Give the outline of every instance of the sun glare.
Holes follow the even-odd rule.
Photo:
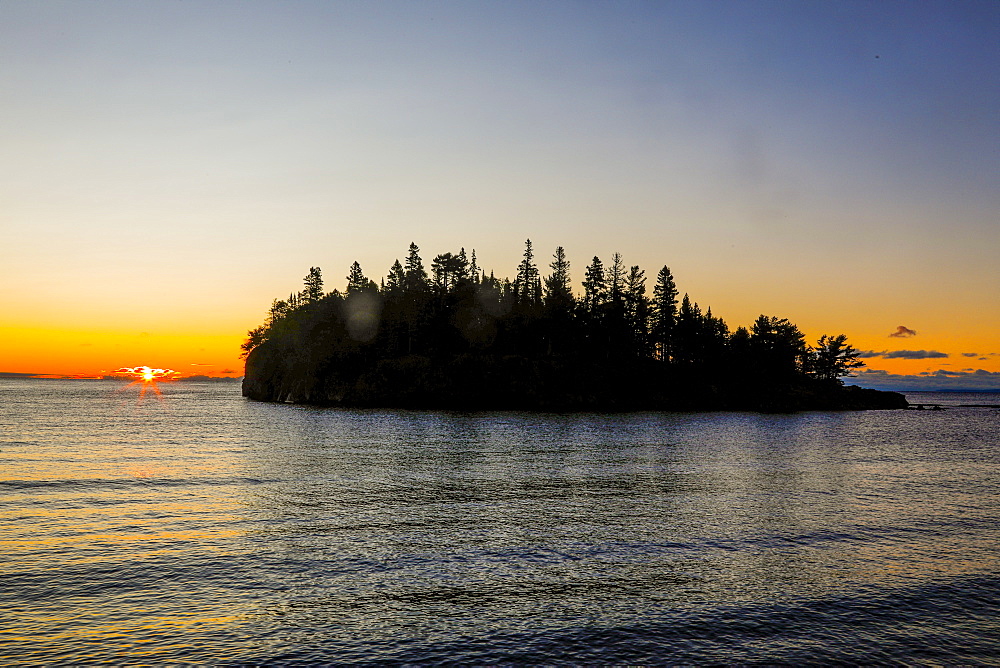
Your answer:
[[[173,380],[179,377],[180,373],[170,369],[153,368],[148,366],[138,366],[134,367],[122,367],[112,372],[116,375],[129,377],[146,382],[153,382],[157,380]]]
[[[180,373],[170,369],[153,368],[148,366],[138,366],[136,367],[122,367],[112,372],[117,376],[121,376],[135,379],[125,387],[141,383],[140,400],[145,397],[147,389],[151,389],[158,399],[162,399],[162,394],[156,384],[158,380],[163,380],[167,381],[176,380],[180,375]]]

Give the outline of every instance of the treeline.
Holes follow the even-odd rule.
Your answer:
[[[397,259],[379,284],[366,276],[357,261],[350,267],[345,291],[325,292],[321,269],[311,268],[301,291],[273,301],[265,322],[249,332],[242,349],[248,358],[244,394],[261,399],[363,405],[474,408],[617,409],[650,408],[712,408],[793,409],[817,404],[816,396],[844,398],[840,378],[863,364],[844,335],[824,336],[810,346],[799,329],[786,319],[761,315],[750,327],[733,330],[720,318],[679,292],[669,267],[661,267],[648,290],[646,273],[637,266],[627,266],[616,252],[607,266],[596,256],[585,269],[581,295],[572,290],[570,263],[562,247],[557,247],[543,277],[529,239],[514,279],[500,279],[478,266],[475,251],[438,254],[426,269],[418,247],[411,243],[404,263]]]

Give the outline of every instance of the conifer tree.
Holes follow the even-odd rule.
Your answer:
[[[858,358],[860,351],[848,344],[846,335],[841,334],[836,336],[823,335],[819,340],[816,347],[812,352],[809,371],[812,376],[821,380],[835,380],[841,383],[840,377],[847,375],[854,369],[862,367],[866,364]]]
[[[595,255],[592,262],[585,270],[585,279],[583,283],[584,291],[583,306],[586,311],[592,313],[607,301],[607,285],[604,274],[603,262]]]
[[[677,311],[677,300],[678,292],[672,274],[666,265],[658,273],[656,283],[654,287],[651,308],[652,323],[651,328],[651,338],[657,358],[668,362],[671,358],[671,340],[674,328]]]
[[[626,317],[629,325],[635,356],[642,358],[648,355],[649,300],[646,296],[645,272],[637,266],[632,266],[625,281],[625,291],[624,296]]]
[[[428,276],[419,253],[419,249],[415,243],[411,242],[409,249],[409,253],[405,264],[404,281],[404,288],[407,293],[412,294],[421,294],[427,291],[429,285]]]
[[[371,290],[374,284],[363,273],[359,264],[356,260],[351,267],[347,279],[348,282],[346,291],[348,295],[361,291],[367,290]]]
[[[701,332],[702,320],[703,316],[698,304],[690,300],[689,295],[685,293],[677,314],[671,344],[672,344],[671,357],[672,361],[687,366],[693,366],[701,361],[699,336]]]
[[[526,305],[536,305],[540,299],[539,271],[534,263],[534,259],[531,240],[527,239],[525,243],[525,249],[522,261],[519,265],[517,276],[514,282],[515,299],[518,303]]]
[[[616,252],[613,256],[611,265],[608,276],[609,298],[612,303],[618,304],[623,298],[626,277],[624,264],[620,253]]]
[[[455,257],[449,252],[437,255],[432,261],[431,266],[432,273],[434,277],[434,282],[437,292],[442,295],[447,293],[453,281],[453,276],[455,269]]]
[[[454,282],[456,285],[462,282],[469,280],[470,263],[464,247],[463,246],[455,257],[455,263]]]
[[[569,271],[570,263],[566,257],[564,247],[558,246],[555,250],[550,266],[552,273],[545,278],[545,285],[544,300],[546,305],[559,309],[568,310],[573,302],[573,298]]]
[[[394,298],[401,296],[404,289],[406,279],[404,269],[397,258],[390,269],[386,280],[384,290],[387,296]]]
[[[803,334],[797,327],[785,318],[769,317],[761,314],[751,327],[751,346],[756,362],[762,371],[773,377],[790,376],[802,371],[808,366],[808,351]]]
[[[304,289],[300,294],[303,302],[307,304],[319,301],[324,296],[323,287],[323,281],[320,267],[311,267],[308,274],[304,279]]]
[[[472,248],[470,263],[468,269],[468,273],[470,280],[477,284],[481,283],[484,276],[480,276],[481,270],[477,263],[476,251]]]

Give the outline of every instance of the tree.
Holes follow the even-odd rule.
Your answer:
[[[403,292],[406,279],[404,269],[397,258],[390,269],[385,282],[385,289],[386,295],[392,298],[397,298],[401,296]]]
[[[760,315],[751,327],[751,345],[754,356],[762,371],[771,376],[788,376],[804,371],[807,365],[808,349],[803,335],[799,329],[787,319]]]
[[[609,298],[611,302],[617,304],[622,300],[625,284],[625,266],[620,253],[616,252],[613,256],[608,278],[609,288]]]
[[[544,279],[545,288],[544,301],[547,306],[560,310],[569,310],[573,302],[573,298],[569,271],[570,263],[566,257],[564,247],[558,246],[555,251],[551,265],[552,273]]]
[[[300,294],[303,302],[307,304],[319,301],[324,296],[323,287],[323,281],[320,267],[311,267],[308,274],[304,279],[304,289]]]
[[[703,361],[701,353],[701,334],[703,315],[698,304],[690,300],[689,295],[685,293],[677,314],[671,340],[671,357],[672,361],[689,366],[698,364]]]
[[[649,300],[646,296],[646,281],[645,272],[637,266],[632,266],[625,281],[624,297],[626,317],[630,328],[634,353],[639,357],[646,357],[648,353]]]
[[[374,282],[365,277],[358,262],[356,260],[352,265],[349,273],[347,277],[348,282],[347,287],[347,294],[349,295],[361,291],[371,291],[376,288]]]
[[[266,325],[262,325],[248,331],[246,340],[241,345],[241,358],[246,358],[252,350],[264,342],[267,338],[267,331],[268,329]]]
[[[467,272],[471,281],[477,285],[482,282],[484,276],[480,276],[481,270],[477,263],[476,252],[474,248],[471,252],[471,258]]]
[[[541,294],[538,269],[534,263],[531,239],[525,241],[525,249],[522,261],[519,265],[517,276],[514,282],[515,298],[518,304],[533,305],[538,304],[541,299]]]
[[[470,261],[463,246],[455,257],[455,261],[454,282],[456,286],[460,283],[470,280],[470,271],[471,273]]]
[[[282,300],[274,299],[270,308],[266,324],[270,326],[275,322],[286,316],[291,309],[289,302]]]
[[[651,338],[656,357],[664,361],[669,361],[671,354],[671,342],[677,311],[677,300],[678,292],[672,274],[666,265],[658,273],[656,283],[654,287],[651,308],[652,321],[651,326]]]
[[[409,253],[405,264],[404,281],[404,288],[407,293],[414,294],[420,294],[426,292],[429,286],[428,276],[419,253],[419,249],[415,243],[411,242],[409,249]]]
[[[461,281],[465,279],[468,266],[468,262],[463,248],[459,254],[446,253],[437,255],[432,262],[432,270],[436,287],[441,295],[447,294]]]
[[[840,377],[848,375],[854,369],[862,367],[866,364],[858,358],[860,351],[847,344],[847,335],[841,334],[836,336],[823,335],[817,342],[817,346],[813,349],[810,364],[810,375],[821,380],[835,380],[841,383]]]
[[[598,307],[605,303],[607,299],[607,283],[605,278],[603,264],[598,256],[594,256],[592,263],[585,269],[585,279],[583,283],[584,291],[583,306],[585,310],[592,313],[596,311]]]

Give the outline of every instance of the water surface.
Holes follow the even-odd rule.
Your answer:
[[[1000,412],[989,408],[764,415],[740,413],[539,414],[337,410],[249,402],[229,383],[160,383],[161,396],[109,381],[0,380],[0,610],[0,661],[26,663],[300,662],[381,663],[971,662],[998,665],[1000,639]]]

